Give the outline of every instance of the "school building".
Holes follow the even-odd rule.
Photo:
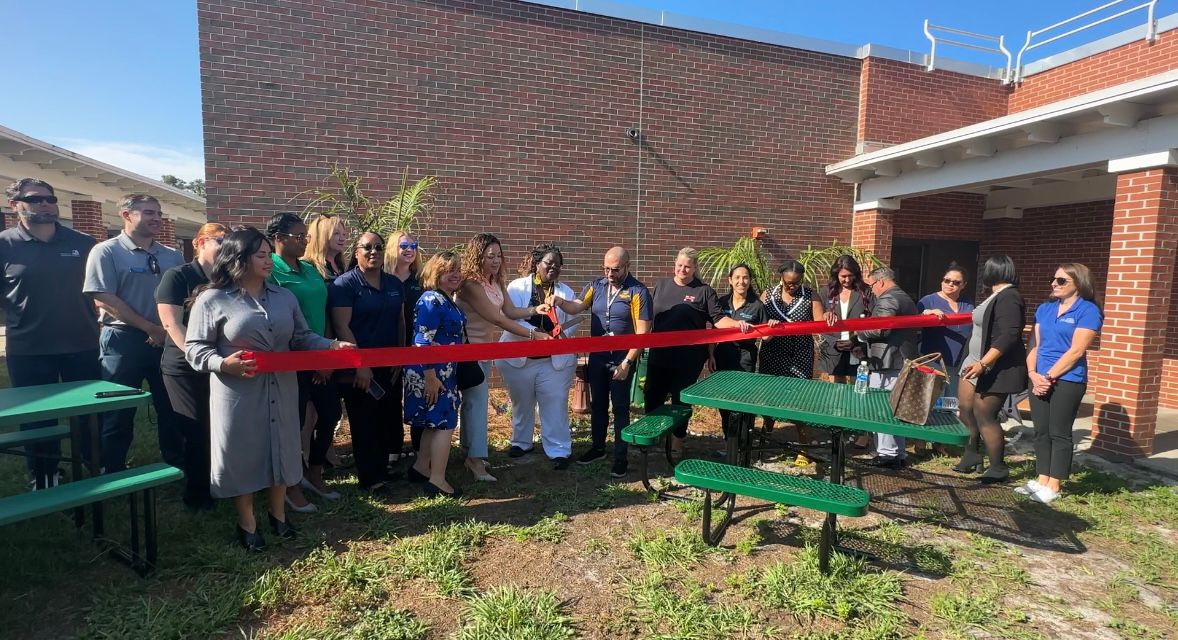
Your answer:
[[[1010,63],[994,43],[995,67],[945,59],[945,40],[971,36],[933,30],[936,56],[871,45],[854,46],[591,0],[375,0],[367,2],[200,0],[198,4],[209,220],[258,224],[277,211],[299,211],[335,163],[351,168],[374,196],[398,187],[403,175],[439,177],[435,214],[422,234],[427,246],[450,247],[483,230],[497,234],[511,263],[536,241],[553,241],[565,248],[565,280],[578,285],[597,275],[601,252],[617,243],[634,250],[639,278],[667,277],[679,246],[727,246],[755,226],[769,229],[763,245],[776,259],[837,241],[868,248],[897,268],[910,294],[929,293],[950,259],[974,267],[989,254],[1009,253],[1018,265],[1029,306],[1046,299],[1056,263],[1075,260],[1094,269],[1106,321],[1093,361],[1094,449],[1113,457],[1141,457],[1153,451],[1158,407],[1178,408],[1178,328],[1174,268],[1178,234],[1178,14],[1156,19],[1151,2],[1141,7],[1135,27],[1096,40],[1067,32],[1101,16],[1085,16],[1036,35],[1038,44],[1063,33],[1076,47],[1036,60],[1034,45]]]

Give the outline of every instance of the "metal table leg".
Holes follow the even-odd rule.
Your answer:
[[[97,477],[100,473],[100,423],[98,414],[90,414],[83,417],[88,433],[90,444],[89,459],[87,463],[89,477]],[[92,538],[98,539],[104,536],[104,526],[102,501],[95,501],[92,505]]]
[[[830,557],[832,550],[837,544],[837,514],[828,513],[824,522],[821,534],[819,563],[820,571],[824,574],[829,573]],[[830,483],[835,484],[841,484],[843,479],[844,459],[844,450],[843,435],[841,430],[832,430],[831,458],[830,471]]]
[[[70,427],[70,436],[71,454],[70,458],[71,470],[71,481],[78,481],[82,479],[83,461],[83,439],[88,436],[86,426],[89,420],[84,416],[79,417],[73,417],[69,419]],[[83,528],[85,521],[85,508],[80,506],[74,509],[74,519],[76,528]]]

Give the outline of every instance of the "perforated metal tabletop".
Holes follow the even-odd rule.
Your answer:
[[[952,412],[934,411],[927,425],[916,425],[897,420],[892,415],[886,391],[872,390],[865,394],[857,394],[851,385],[736,371],[719,371],[690,386],[680,394],[681,400],[686,403],[787,420],[799,420],[817,425],[900,436],[953,445],[964,445],[968,439],[968,431]]]

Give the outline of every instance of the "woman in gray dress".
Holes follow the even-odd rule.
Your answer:
[[[185,355],[194,370],[211,373],[210,394],[211,494],[218,498],[233,498],[238,517],[237,536],[242,546],[251,551],[263,550],[265,542],[257,528],[253,508],[253,493],[269,487],[269,522],[276,536],[292,539],[297,533],[285,517],[284,502],[287,487],[299,483],[302,473],[297,381],[295,372],[257,374],[255,360],[242,358],[245,351],[283,352],[293,350],[353,348],[352,344],[326,339],[310,331],[292,292],[266,281],[273,269],[272,246],[260,231],[249,227],[227,235],[219,252],[208,288],[195,297],[186,334]]]

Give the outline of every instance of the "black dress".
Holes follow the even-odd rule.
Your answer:
[[[813,378],[815,344],[812,335],[800,335],[796,336],[782,336],[765,339],[761,345],[759,372],[767,374],[806,379]],[[812,303],[813,299],[813,290],[803,286],[794,295],[794,300],[790,303],[785,303],[781,291],[783,287],[779,284],[768,292],[764,306],[768,319],[773,319],[783,322],[800,322],[813,321]]]
[[[756,339],[717,343],[713,353],[717,370],[740,370],[750,372],[756,371],[758,350]],[[736,320],[742,320],[754,325],[766,323],[768,318],[761,302],[755,299],[748,300],[738,309],[733,309],[732,293],[719,298],[718,303],[724,314]]]

